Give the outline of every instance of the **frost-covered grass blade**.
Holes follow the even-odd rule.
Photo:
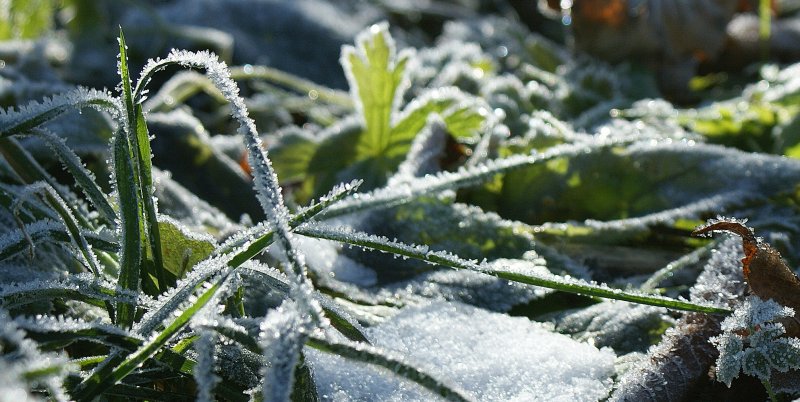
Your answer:
[[[417,259],[455,269],[464,269],[474,271],[525,284],[545,287],[557,290],[585,295],[664,307],[677,310],[694,311],[709,313],[730,313],[730,309],[704,305],[636,292],[611,288],[607,286],[587,282],[573,278],[568,278],[552,274],[545,276],[538,273],[493,269],[477,262],[464,260],[450,253],[433,251],[424,246],[409,245],[377,236],[356,232],[346,228],[333,228],[316,225],[298,228],[297,232],[307,236],[337,241],[343,243],[377,250],[401,256]]]

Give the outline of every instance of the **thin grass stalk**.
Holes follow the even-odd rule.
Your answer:
[[[619,289],[614,289],[574,279],[567,281],[563,278],[556,275],[542,276],[535,276],[522,272],[505,271],[495,270],[477,263],[463,259],[451,254],[443,252],[433,252],[422,246],[409,245],[358,232],[353,232],[346,229],[338,230],[328,230],[317,227],[303,227],[295,230],[299,234],[317,238],[331,240],[350,245],[381,251],[411,258],[455,269],[469,270],[524,284],[539,286],[561,291],[589,296],[619,300],[668,308],[676,310],[710,313],[729,314],[731,310],[724,308],[699,304],[657,296],[630,292]]]

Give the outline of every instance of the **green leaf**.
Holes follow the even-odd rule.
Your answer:
[[[398,91],[402,91],[405,84],[405,67],[411,55],[407,52],[397,55],[394,41],[388,31],[388,24],[382,23],[371,26],[356,38],[356,47],[348,46],[343,47],[341,60],[350,85],[352,95],[356,100],[357,108],[360,112],[366,130],[357,143],[358,154],[373,157],[379,156],[388,148],[390,141],[390,126],[393,110],[398,109],[399,96]]]
[[[190,232],[179,224],[169,219],[165,220],[163,218],[158,223],[160,231],[161,248],[164,254],[164,268],[178,278],[182,278],[185,273],[189,272],[194,265],[210,256],[214,250],[216,245],[211,238],[203,237]]]

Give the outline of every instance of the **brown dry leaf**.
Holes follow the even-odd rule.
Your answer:
[[[787,336],[800,336],[800,280],[788,266],[779,253],[768,244],[755,236],[752,229],[739,222],[734,221],[722,220],[698,228],[692,232],[692,236],[702,236],[715,232],[722,231],[737,234],[742,238],[742,245],[745,255],[742,261],[743,274],[753,294],[764,300],[771,299],[784,306],[793,308],[795,312],[795,317],[780,321],[786,326]]]

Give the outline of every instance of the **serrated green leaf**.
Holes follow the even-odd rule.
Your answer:
[[[351,88],[351,92],[357,99],[357,107],[361,113],[365,127],[364,133],[360,137],[356,147],[359,155],[374,157],[381,155],[389,145],[391,136],[391,121],[393,110],[397,110],[398,93],[405,78],[405,68],[410,56],[406,53],[397,56],[394,41],[388,31],[388,23],[372,25],[368,30],[360,34],[356,42],[356,47],[346,46],[342,52],[342,62]]]

